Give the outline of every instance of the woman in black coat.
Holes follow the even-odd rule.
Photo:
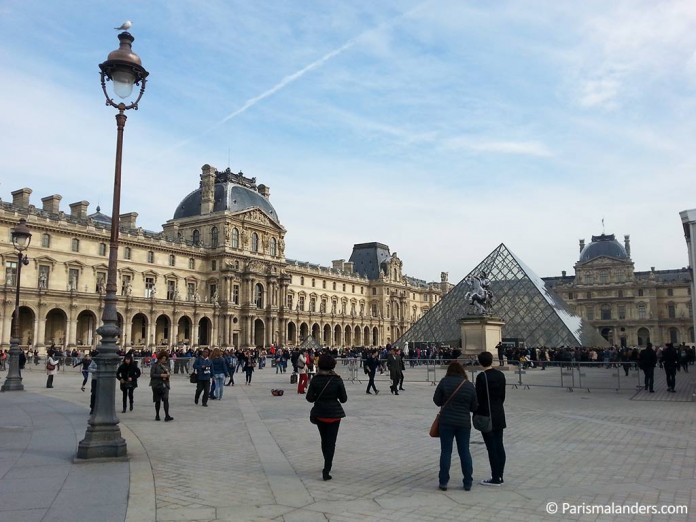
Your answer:
[[[133,411],[134,397],[134,390],[137,386],[137,379],[141,376],[141,372],[134,360],[131,354],[125,355],[122,363],[117,370],[116,376],[119,381],[123,396],[123,406],[122,413],[126,412],[127,401],[129,400],[130,407],[130,411]]]
[[[319,357],[318,372],[310,382],[306,397],[307,401],[315,404],[310,413],[310,420],[317,425],[320,434],[322,452],[324,459],[324,467],[322,473],[323,480],[332,480],[330,473],[334,455],[337,436],[341,418],[345,417],[345,413],[341,404],[347,402],[347,396],[345,387],[341,377],[334,372],[336,361],[332,356],[325,354]]]

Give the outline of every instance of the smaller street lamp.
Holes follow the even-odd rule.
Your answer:
[[[28,265],[29,261],[27,256],[23,254],[28,248],[31,242],[32,233],[26,223],[26,219],[22,218],[16,227],[12,230],[11,235],[13,245],[18,254],[18,259],[16,279],[15,307],[14,311],[10,344],[8,374],[4,383],[1,388],[2,391],[23,391],[24,387],[22,383],[22,378],[20,374],[19,365],[20,353],[19,312],[21,272],[22,265]]]

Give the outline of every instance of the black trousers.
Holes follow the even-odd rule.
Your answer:
[[[134,388],[124,388],[123,390],[122,388],[122,392],[123,398],[122,396],[123,409],[125,412],[127,405],[127,401],[128,399],[131,407],[132,408],[134,401]]]
[[[672,366],[669,367],[665,366],[664,369],[665,369],[666,379],[668,389],[675,390],[676,380],[676,367]]]
[[[202,405],[206,405],[208,401],[210,390],[210,380],[197,380],[197,386],[195,394],[195,401],[198,401],[202,392],[203,394]]]
[[[334,456],[337,437],[340,425],[340,419],[338,422],[326,423],[319,421],[317,424],[321,439],[321,447],[324,460],[324,467],[323,472],[327,473],[331,471]]]
[[[375,373],[373,372],[369,372],[368,374],[369,380],[367,388],[367,393],[368,391],[369,393],[372,388],[376,393],[377,391],[374,380],[375,378]]]
[[[644,381],[644,385],[645,389],[650,389],[648,390],[653,391],[654,387],[654,367],[649,367],[651,368],[645,368],[644,371],[645,377]]]
[[[501,480],[503,477],[506,460],[506,455],[503,443],[503,430],[494,430],[490,432],[482,434],[488,453],[491,470],[491,478],[494,480]]]

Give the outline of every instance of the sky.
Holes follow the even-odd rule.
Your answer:
[[[579,254],[578,240],[603,233],[630,234],[635,270],[682,268],[689,263],[679,212],[696,206],[696,1],[516,1],[278,0],[142,0],[100,1],[0,0],[0,101],[0,198],[10,202],[12,190],[32,188],[31,203],[41,208],[41,197],[62,194],[61,209],[69,213],[69,203],[85,200],[110,216],[116,139],[115,110],[105,105],[97,67],[118,44],[116,26],[132,20],[133,48],[150,74],[138,111],[128,111],[123,153],[122,212],[138,212],[138,226],[158,232],[185,196],[197,188],[203,164],[244,173],[271,188],[270,200],[286,230],[286,257],[327,266],[335,259],[349,259],[353,244],[376,241],[387,244],[403,260],[406,275],[437,282],[444,271],[455,284],[502,242],[541,277],[572,273]]]

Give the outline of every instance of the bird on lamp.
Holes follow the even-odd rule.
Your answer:
[[[127,30],[132,26],[132,22],[128,20],[126,21],[119,27],[113,29],[118,30],[122,30],[126,31]]]

